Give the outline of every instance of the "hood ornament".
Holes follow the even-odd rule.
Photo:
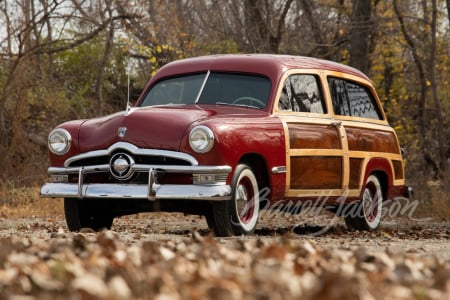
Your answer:
[[[118,130],[118,137],[123,138],[125,137],[127,129],[126,127],[119,127]]]

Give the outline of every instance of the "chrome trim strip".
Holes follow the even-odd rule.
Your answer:
[[[81,190],[79,190],[78,184],[60,183],[47,183],[41,188],[40,197],[51,198],[71,197],[82,198],[98,198],[121,199],[148,199],[152,190],[154,194],[154,200],[158,199],[173,200],[195,200],[218,201],[231,200],[231,187],[228,185],[161,185],[154,183],[151,188],[145,184],[86,184],[81,186]]]
[[[191,166],[169,165],[152,165],[136,164],[131,167],[134,172],[146,172],[152,169],[157,172],[160,171],[172,173],[231,173],[231,166]],[[110,166],[106,164],[102,165],[98,165],[78,167],[48,167],[48,174],[74,174],[79,173],[79,177],[82,174],[100,172],[109,172]],[[81,174],[81,170],[83,170]]]
[[[208,70],[204,79],[204,81],[203,81],[199,91],[197,95],[194,103],[196,104],[199,100],[201,96],[207,81],[211,73],[211,72],[212,71]]]
[[[273,167],[272,169],[272,173],[275,174],[283,174],[287,172],[286,167],[287,166],[276,166],[278,167]]]
[[[122,149],[127,151],[134,155],[155,156],[163,156],[177,159],[181,159],[186,161],[193,165],[198,165],[198,161],[192,156],[188,154],[181,152],[165,150],[151,149],[145,149],[139,148],[132,144],[125,142],[117,142],[109,147],[108,149],[102,150],[97,150],[84,153],[69,158],[65,161],[64,166],[67,167],[72,163],[79,160],[93,157],[110,155],[112,153],[117,150]]]

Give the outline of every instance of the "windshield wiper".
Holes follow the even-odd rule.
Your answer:
[[[235,104],[223,102],[218,101],[220,102],[217,102],[214,104],[219,105],[234,106],[243,107],[247,108],[260,109],[260,107],[250,105],[242,104]]]

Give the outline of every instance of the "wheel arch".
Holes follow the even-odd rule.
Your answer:
[[[382,158],[373,158],[368,161],[366,168],[363,183],[361,190],[360,198],[361,198],[364,190],[365,185],[369,176],[373,174],[377,177],[380,183],[384,200],[386,200],[389,194],[389,190],[393,184],[393,169],[388,159]]]
[[[260,154],[254,153],[247,153],[240,159],[238,164],[246,164],[252,168],[257,179],[258,185],[260,192],[267,187],[271,192],[271,184],[266,160]],[[269,199],[265,199],[270,200],[270,194],[265,196]],[[259,200],[264,200],[263,198]]]

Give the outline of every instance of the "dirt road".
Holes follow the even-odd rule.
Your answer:
[[[270,214],[263,216],[254,235],[249,237],[215,238],[210,236],[204,219],[196,216],[184,216],[180,214],[155,213],[123,217],[115,221],[112,230],[96,233],[85,230],[79,233],[68,233],[62,216],[51,218],[1,219],[0,224],[0,298],[13,299],[24,296],[29,299],[65,298],[76,299],[228,299],[324,299],[450,299],[450,222],[443,220],[411,220],[406,218],[385,220],[379,231],[371,233],[347,230],[343,222],[326,215],[308,220]]]

